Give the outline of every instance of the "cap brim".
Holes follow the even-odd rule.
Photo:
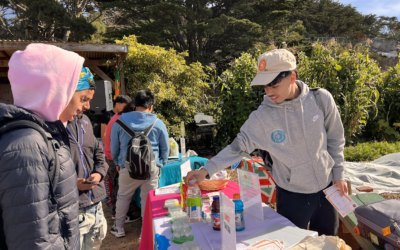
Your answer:
[[[261,85],[264,86],[272,82],[280,73],[281,72],[269,72],[267,73],[257,73],[257,74],[253,80],[250,85],[251,86]]]

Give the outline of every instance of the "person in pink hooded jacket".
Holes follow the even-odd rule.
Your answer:
[[[84,110],[89,104],[91,97],[88,90],[76,91],[84,59],[75,53],[64,50],[52,45],[38,44],[29,44],[24,51],[18,51],[13,54],[9,62],[9,70],[8,74],[15,104],[0,103],[0,128],[4,128],[12,122],[19,121],[33,122],[46,133],[49,141],[55,148],[59,163],[59,168],[56,172],[57,184],[55,189],[51,189],[54,179],[50,179],[49,173],[51,164],[49,160],[50,150],[39,130],[31,128],[23,128],[15,129],[5,133],[0,133],[0,249],[67,249],[76,250],[80,249],[79,224],[78,218],[79,210],[77,180],[74,164],[71,159],[68,135],[65,127],[66,123]]]

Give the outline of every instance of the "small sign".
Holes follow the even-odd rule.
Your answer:
[[[236,250],[236,236],[235,213],[235,207],[234,202],[221,192],[220,191],[221,207],[220,211],[221,213],[221,225],[222,245],[222,249]]]
[[[263,221],[264,217],[262,205],[261,192],[260,187],[259,176],[258,174],[247,171],[241,169],[237,169],[238,176],[240,188],[240,192],[241,198],[244,204],[244,212],[253,216]]]

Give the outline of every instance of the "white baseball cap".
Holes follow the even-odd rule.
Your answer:
[[[258,69],[257,74],[249,86],[262,85],[266,85],[272,82],[281,72],[285,71],[296,70],[296,61],[295,57],[292,53],[285,49],[274,49],[276,50],[269,51],[262,54],[258,59]]]

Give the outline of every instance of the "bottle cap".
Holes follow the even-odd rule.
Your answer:
[[[213,198],[214,202],[215,200],[219,200],[219,196],[214,196]]]
[[[240,199],[240,194],[236,194],[238,193],[234,194],[233,195],[233,199]]]

